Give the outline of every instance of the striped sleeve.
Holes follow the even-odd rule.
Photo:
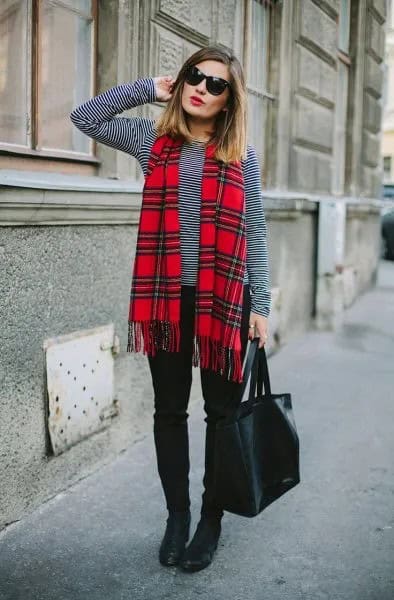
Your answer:
[[[152,102],[156,99],[155,88],[153,78],[145,78],[113,87],[75,108],[70,115],[71,122],[81,131],[90,137],[104,144],[132,155],[140,160],[146,158],[146,154],[148,154],[155,137],[153,120],[140,117],[117,117],[118,114],[140,105]]]
[[[251,310],[255,313],[265,316],[269,316],[271,299],[268,262],[267,231],[261,191],[260,165],[254,147],[248,144],[247,158],[244,162],[244,178],[246,202],[246,225],[247,247],[247,269],[252,299],[251,304]]]

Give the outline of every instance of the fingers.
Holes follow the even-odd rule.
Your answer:
[[[255,337],[259,337],[259,348],[265,345],[268,337],[267,333],[267,329],[264,323],[259,322],[259,320],[253,321],[251,318],[249,325],[248,339],[252,341]]]
[[[166,84],[167,87],[170,87],[174,85],[175,79],[171,76],[166,76],[164,77],[163,78],[163,83]]]
[[[252,341],[254,339],[255,335],[256,327],[254,322],[250,321],[249,326],[248,335],[248,339]]]
[[[256,327],[255,332],[256,330],[256,336],[259,337],[259,348],[260,348],[265,344],[267,339],[267,335],[266,328],[260,324],[256,322]]]
[[[167,77],[165,77],[164,86],[165,86],[166,94],[166,99],[168,100],[172,97],[172,93],[175,81],[175,80],[173,77],[169,76]]]
[[[172,92],[175,80],[170,74],[165,76],[158,76],[154,78],[156,93],[157,100],[165,102],[169,100],[172,96]]]
[[[158,76],[154,78],[158,83],[167,83],[175,81],[175,80],[172,76],[168,75],[166,76]]]
[[[265,341],[265,334],[261,334],[261,328],[259,328],[257,323],[254,324],[250,323],[248,335],[249,340],[251,340],[251,341],[256,337],[260,338],[259,345],[260,348]]]

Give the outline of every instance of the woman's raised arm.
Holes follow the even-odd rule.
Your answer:
[[[143,146],[152,144],[154,139],[154,120],[140,117],[117,117],[116,115],[134,107],[152,102],[158,99],[156,95],[157,90],[154,78],[142,78],[130,83],[126,83],[111,88],[101,94],[96,96],[77,107],[70,114],[71,121],[78,129],[88,136],[104,144],[132,155],[138,158]]]

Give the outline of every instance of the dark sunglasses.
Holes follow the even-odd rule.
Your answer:
[[[230,87],[230,83],[222,78],[213,76],[207,76],[195,66],[191,66],[188,70],[185,75],[185,80],[188,84],[193,85],[197,85],[206,78],[206,88],[209,93],[216,96],[222,94],[226,88],[226,87]]]

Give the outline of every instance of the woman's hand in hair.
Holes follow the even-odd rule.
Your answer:
[[[155,87],[156,93],[156,100],[166,102],[172,97],[172,89],[175,79],[171,76],[158,76],[153,79]]]
[[[248,336],[251,341],[255,337],[259,337],[259,349],[266,343],[268,335],[268,321],[267,317],[251,312],[249,318],[249,334]]]

